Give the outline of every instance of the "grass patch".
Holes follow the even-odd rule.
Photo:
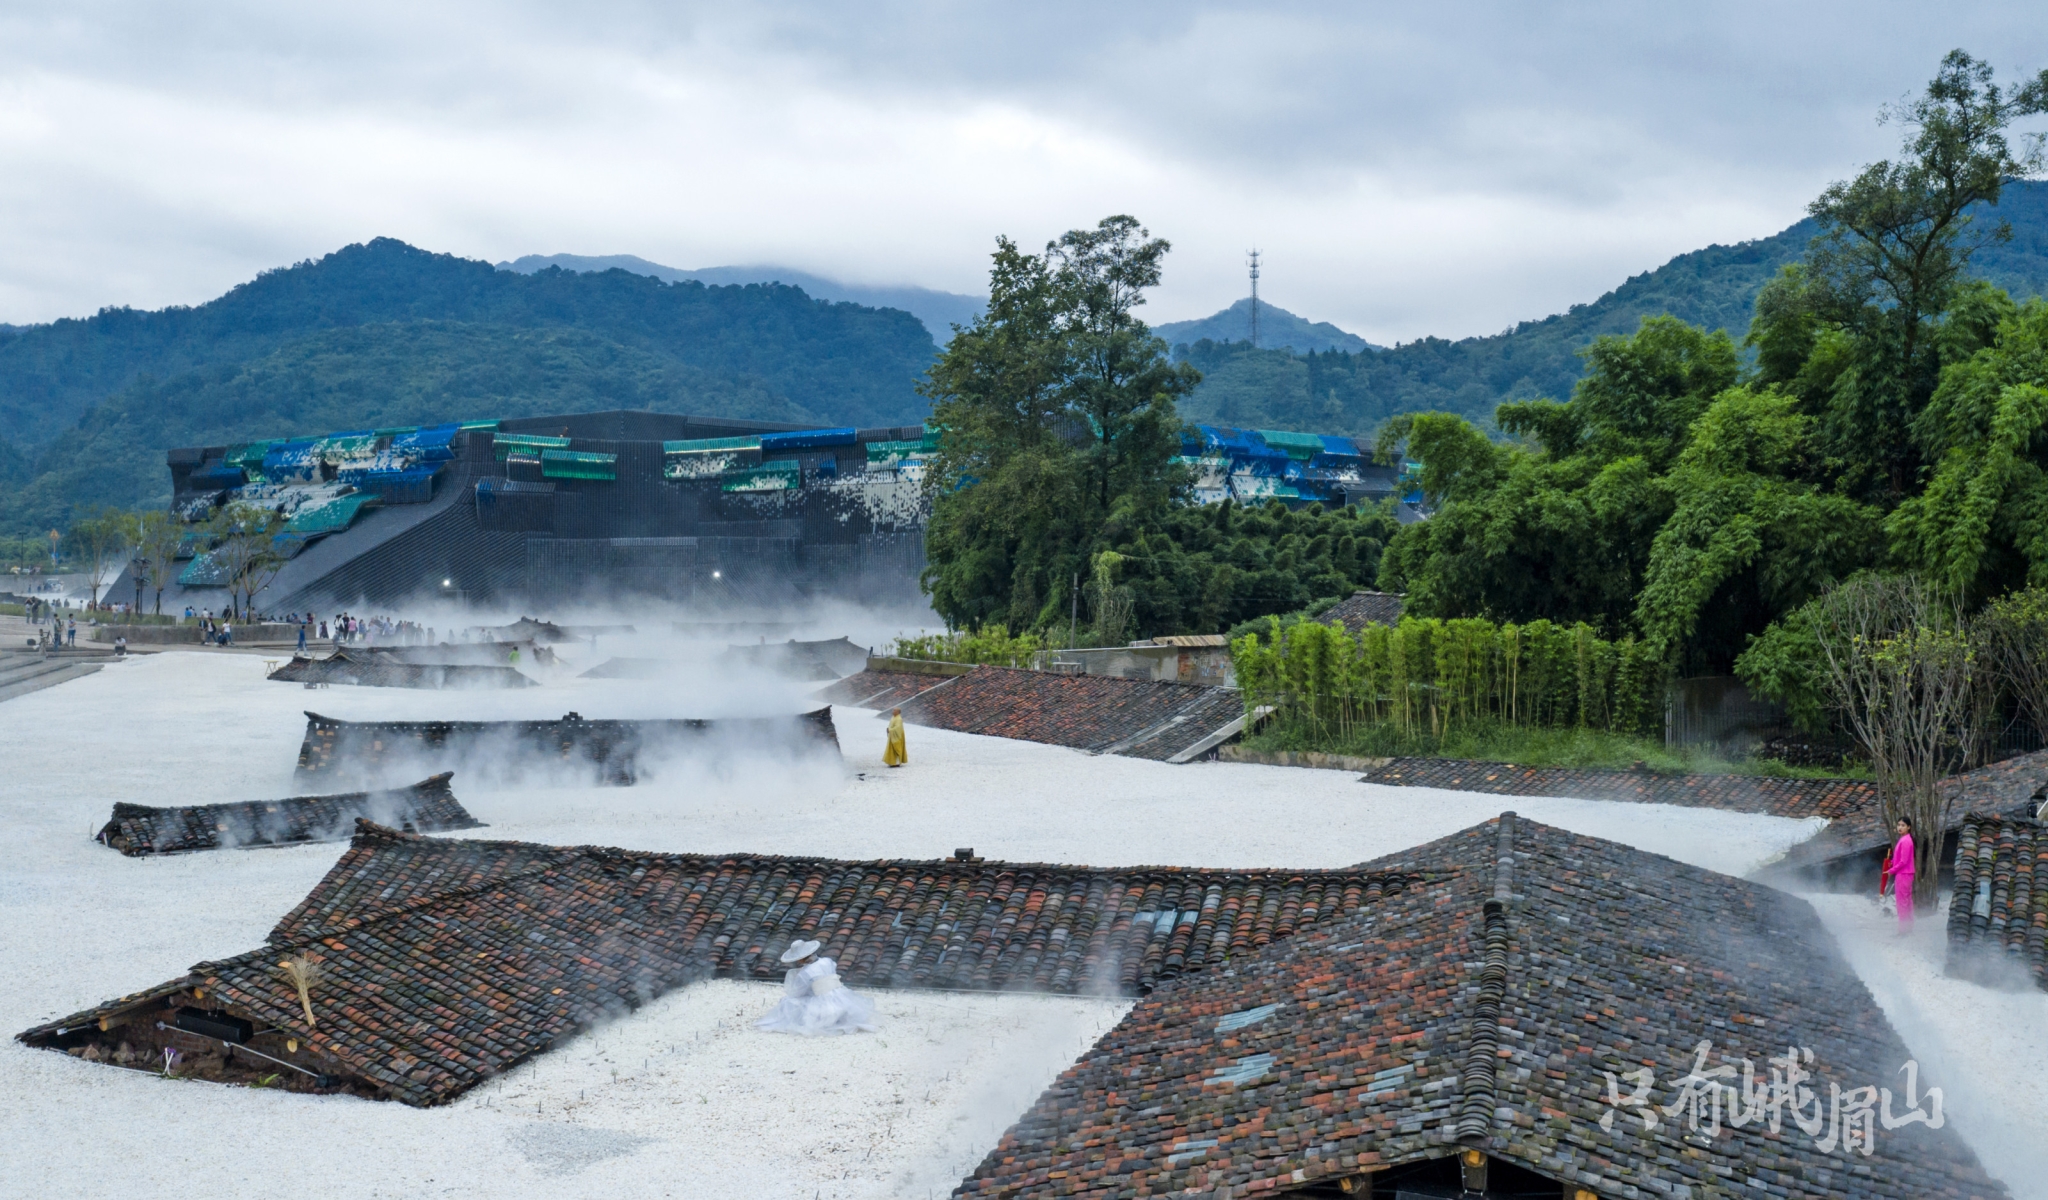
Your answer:
[[[1279,728],[1268,726],[1244,740],[1247,748],[1261,750],[1311,751],[1365,757],[1432,757],[1480,760],[1540,767],[1625,769],[1640,768],[1667,773],[1739,774],[1797,778],[1863,778],[1869,773],[1861,763],[1838,769],[1790,766],[1778,760],[1726,760],[1707,753],[1667,750],[1661,739],[1589,729],[1528,727],[1495,722],[1474,722],[1454,727],[1438,735],[1389,723],[1356,727],[1346,734],[1322,733],[1301,723]]]

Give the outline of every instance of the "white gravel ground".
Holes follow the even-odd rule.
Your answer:
[[[747,1023],[773,1004],[774,986],[721,981],[681,990],[438,1110],[171,1082],[0,1043],[0,1192],[41,1197],[248,1194],[282,1188],[326,1197],[716,1195],[943,1197],[1053,1076],[1127,1011],[1116,999],[875,992],[886,1025],[881,1035],[817,1041],[754,1033]],[[1531,818],[1742,874],[1810,835],[1819,823],[1667,807],[1370,787],[1341,772],[1220,764],[1179,767],[913,728],[909,768],[881,769],[882,725],[872,713],[838,709],[845,767],[761,760],[718,776],[673,765],[635,789],[454,787],[491,837],[698,852],[740,850],[854,857],[940,857],[963,845],[991,858],[1114,865],[1335,866],[1356,863],[1461,829],[1511,807]],[[0,707],[0,972],[0,1035],[172,977],[197,960],[249,950],[336,860],[338,845],[127,860],[86,840],[117,799],[162,804],[288,795],[305,707],[348,718],[686,716],[791,710],[805,688],[719,680],[689,668],[658,682],[564,680],[529,692],[456,694],[343,688],[309,691],[265,682],[260,658],[193,652],[154,655]],[[2016,1129],[2048,1108],[2019,1078],[2043,1050],[2007,1028],[2042,1029],[2040,997],[1992,994],[1896,966],[1875,950],[1852,960],[1931,1016],[1944,1066],[1984,1071],[1983,1099],[1969,1104],[1979,1147],[2008,1180],[2048,1176],[2008,1172],[1988,1144],[2002,1103]],[[1818,900],[1838,932],[1859,919],[1848,901]]]
[[[2048,1108],[2048,996],[2026,984],[2002,991],[1944,976],[1946,903],[1939,913],[1919,919],[1911,936],[1898,935],[1895,915],[1880,910],[1875,894],[1807,896],[1920,1065],[1922,1081],[1943,1087],[1946,1117],[1971,1145],[1990,1172],[2007,1183],[2020,1200],[2048,1198],[2048,1147],[2040,1133]],[[1904,1078],[1868,1082],[1902,1091]]]

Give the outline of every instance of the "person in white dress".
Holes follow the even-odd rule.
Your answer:
[[[760,1030],[808,1035],[844,1034],[877,1030],[873,1002],[845,988],[838,977],[835,960],[817,955],[821,942],[799,939],[780,956],[780,961],[792,968],[785,973],[785,994],[773,1011],[756,1024]]]

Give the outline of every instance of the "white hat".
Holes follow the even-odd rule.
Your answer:
[[[799,940],[792,943],[788,949],[781,955],[780,962],[787,964],[796,962],[815,954],[821,947],[821,942],[813,940]]]

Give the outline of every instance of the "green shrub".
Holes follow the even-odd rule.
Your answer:
[[[1405,733],[1423,730],[1432,736],[1475,722],[1554,728],[1578,728],[1645,735],[1662,730],[1665,671],[1634,637],[1609,642],[1584,623],[1565,627],[1542,619],[1517,626],[1482,620],[1405,617],[1395,626],[1367,625],[1355,637],[1338,625],[1305,621],[1285,630],[1274,618],[1265,637],[1253,632],[1232,641],[1233,662],[1248,712],[1271,706],[1274,729],[1297,729],[1317,737],[1343,736],[1361,726],[1386,724]]]

